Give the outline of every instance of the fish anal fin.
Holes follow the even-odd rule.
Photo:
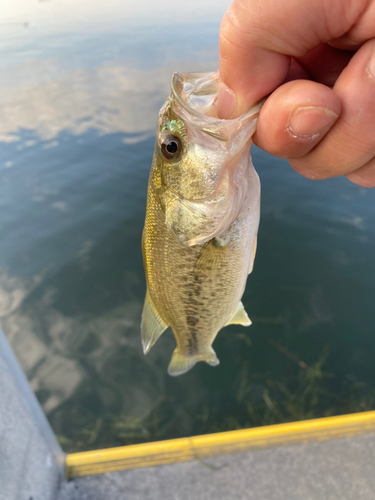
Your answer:
[[[253,247],[252,246],[250,261],[249,270],[248,274],[250,274],[251,273],[253,269],[254,263],[257,247],[257,235],[256,235],[254,240]]]
[[[185,355],[180,352],[178,348],[176,348],[172,356],[168,369],[168,373],[172,376],[177,376],[182,374],[186,372],[192,368],[197,362],[203,361],[207,363],[212,366],[216,366],[220,363],[215,352],[212,347],[209,347],[204,353],[195,355]]]
[[[163,319],[162,319],[153,303],[148,291],[147,289],[142,315],[141,328],[141,334],[143,350],[144,354],[147,354],[151,348],[155,343],[160,336],[166,329],[168,326]]]
[[[241,301],[240,301],[235,312],[233,314],[229,319],[225,325],[226,326],[232,324],[238,324],[244,326],[250,326],[252,323],[247,314]]]

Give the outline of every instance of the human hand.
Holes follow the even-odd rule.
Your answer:
[[[306,177],[313,179],[323,179],[345,174],[350,181],[365,187],[375,187],[375,0],[235,0],[223,18],[220,30],[220,76],[225,85],[219,95],[218,112],[221,118],[237,117],[260,99],[271,93],[260,111],[254,142],[261,148],[276,156],[288,159],[295,170]]]

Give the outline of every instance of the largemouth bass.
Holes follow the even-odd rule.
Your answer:
[[[260,181],[251,161],[250,148],[261,104],[257,105],[239,118],[232,120],[218,120],[215,102],[221,85],[216,73],[190,74],[174,73],[172,80],[172,92],[159,113],[155,148],[149,181],[146,215],[142,246],[147,288],[141,326],[143,348],[145,355],[168,326],[172,328],[177,345],[168,368],[169,375],[179,375],[189,370],[200,360],[214,366],[220,363],[211,345],[220,329],[229,324],[251,325],[241,301],[248,275],[252,270],[255,255],[260,207]]]

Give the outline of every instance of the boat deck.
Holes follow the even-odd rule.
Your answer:
[[[62,485],[58,500],[192,500],[222,500],[346,500],[375,500],[375,433],[320,442],[312,442],[305,444],[295,444],[237,454],[158,466],[113,472],[97,475],[76,478]]]

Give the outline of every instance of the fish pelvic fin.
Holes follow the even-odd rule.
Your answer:
[[[162,319],[153,303],[148,291],[147,289],[142,315],[141,326],[141,334],[143,350],[144,354],[147,354],[151,348],[155,343],[168,326],[168,324]]]
[[[178,346],[174,352],[171,359],[168,369],[169,375],[173,376],[177,376],[182,374],[186,372],[192,368],[197,362],[202,361],[207,363],[212,366],[216,366],[220,363],[215,352],[212,347],[208,347],[204,353],[195,355],[185,355],[180,352]]]
[[[241,301],[240,301],[235,312],[234,313],[229,319],[225,325],[226,326],[232,324],[238,324],[244,326],[250,326],[252,323],[245,310],[243,305]]]

